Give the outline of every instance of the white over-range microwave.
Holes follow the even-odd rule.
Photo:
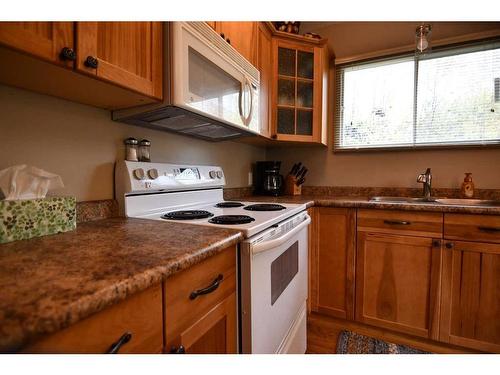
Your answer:
[[[130,124],[166,130],[213,141],[225,140],[243,136],[260,134],[259,107],[259,71],[228,43],[222,38],[205,22],[170,22],[164,24],[164,66],[163,99],[161,103],[115,111],[113,113],[114,120]]]

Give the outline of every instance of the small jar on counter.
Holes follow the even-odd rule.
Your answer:
[[[139,161],[138,152],[138,145],[139,143],[137,139],[131,137],[126,139],[125,138],[124,144],[125,142],[126,152],[126,160],[129,161]]]
[[[148,140],[144,139],[139,142],[139,160],[143,162],[149,162],[151,161],[150,154],[151,142]]]

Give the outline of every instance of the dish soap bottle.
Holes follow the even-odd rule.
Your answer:
[[[472,180],[472,173],[465,173],[464,181],[463,182],[461,188],[461,192],[463,197],[466,198],[473,198],[474,194],[474,184]]]

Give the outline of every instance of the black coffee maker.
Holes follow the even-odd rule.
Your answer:
[[[283,185],[283,176],[279,174],[280,170],[281,162],[279,161],[259,161],[255,163],[254,172],[254,193],[258,195],[266,195],[277,196],[282,193]]]

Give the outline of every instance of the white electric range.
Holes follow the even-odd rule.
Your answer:
[[[226,182],[222,168],[214,166],[201,166],[121,161],[117,163],[115,170],[115,188],[121,214],[132,217],[207,226],[230,228],[241,231],[245,239],[239,246],[239,302],[240,352],[245,353],[304,353],[306,349],[306,320],[308,237],[307,227],[310,221],[305,204],[283,204],[241,201],[223,201],[223,189]]]

